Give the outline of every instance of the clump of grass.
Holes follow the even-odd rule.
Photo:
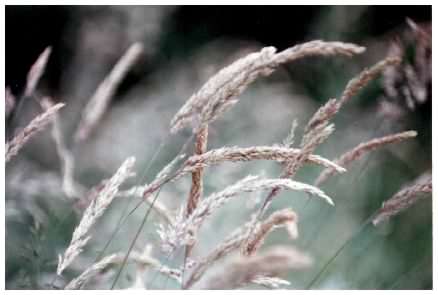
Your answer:
[[[209,126],[234,105],[238,102],[240,94],[256,79],[272,74],[280,65],[310,56],[331,56],[338,55],[350,57],[364,52],[365,48],[354,44],[317,40],[294,46],[278,53],[274,47],[267,47],[239,59],[213,76],[181,107],[170,123],[170,133],[176,133],[186,127],[192,127],[194,150],[193,155],[187,157],[181,154],[185,148],[148,183],[120,191],[120,187],[133,173],[134,157],[128,158],[111,178],[90,190],[90,200],[82,199],[86,208],[66,250],[59,258],[56,271],[57,276],[64,275],[64,271],[80,254],[90,239],[90,229],[105,212],[116,197],[136,197],[149,205],[142,223],[127,252],[113,254],[97,260],[81,274],[65,285],[64,289],[80,289],[92,278],[99,275],[103,269],[120,267],[112,284],[114,288],[126,263],[136,263],[138,277],[135,286],[147,287],[141,277],[145,268],[149,268],[174,279],[185,289],[193,288],[198,285],[208,289],[228,289],[245,287],[250,284],[274,288],[290,284],[280,277],[291,270],[300,271],[309,268],[312,264],[311,253],[306,253],[292,246],[276,246],[264,251],[260,250],[272,231],[279,227],[285,227],[291,240],[298,238],[298,222],[299,214],[290,208],[274,211],[268,218],[263,217],[274,198],[283,190],[292,190],[316,196],[333,207],[336,203],[318,186],[335,173],[344,174],[346,166],[363,155],[391,143],[397,143],[416,136],[416,131],[407,131],[375,139],[361,144],[332,161],[314,153],[336,130],[331,120],[349,100],[384,70],[400,63],[400,58],[390,57],[363,71],[348,83],[339,99],[331,99],[317,110],[305,126],[304,133],[298,146],[294,147],[294,132],[297,125],[294,120],[290,133],[282,145],[239,147],[224,147],[208,150]],[[224,205],[243,193],[252,193],[258,191],[269,191],[261,205],[243,225],[236,225],[236,229],[213,249],[206,253],[194,255],[202,225]],[[31,122],[26,128],[7,144],[6,161],[13,157],[30,137],[53,121],[53,136],[59,156],[63,164],[63,190],[68,197],[78,197],[77,184],[73,178],[74,160],[65,144],[59,125],[61,118],[55,114],[63,106],[44,99],[39,101],[46,111]],[[84,110],[83,115],[75,136],[77,143],[87,139],[104,114],[115,91],[129,69],[142,53],[142,45],[135,43],[125,54],[98,88]],[[258,176],[248,176],[206,197],[203,196],[204,185],[203,180],[206,167],[227,162],[239,163],[265,159],[282,164],[282,172],[277,178],[262,178]],[[133,249],[152,208],[166,221],[156,229],[161,239],[156,246],[166,253],[174,254],[181,249],[185,249],[183,262],[177,267],[170,267],[152,255],[148,244],[141,253]],[[418,194],[432,191],[431,177],[425,182],[417,182],[401,191],[383,205],[374,220],[375,224],[407,208],[419,199]],[[186,199],[180,206],[177,215],[158,200],[159,192],[167,184],[178,180],[191,174],[191,186]],[[294,180],[298,171],[307,163],[316,164],[325,168],[314,185]],[[32,68],[25,93],[29,95],[33,92],[51,52],[46,50]],[[230,262],[221,271],[202,281],[215,264],[228,257]]]

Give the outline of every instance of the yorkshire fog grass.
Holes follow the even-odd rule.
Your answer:
[[[343,201],[321,186],[331,177],[339,179],[346,176],[356,160],[387,145],[403,145],[405,141],[412,140],[422,130],[413,130],[390,134],[363,142],[348,151],[338,151],[335,160],[318,153],[318,148],[330,140],[336,129],[334,118],[357,94],[384,71],[401,63],[400,57],[390,56],[363,71],[346,84],[345,89],[338,97],[327,100],[302,127],[304,131],[300,139],[294,132],[297,122],[293,123],[291,132],[281,144],[245,146],[227,146],[211,147],[208,140],[217,135],[208,128],[239,102],[240,95],[258,79],[271,75],[281,66],[304,58],[310,62],[314,56],[348,58],[354,63],[354,57],[365,52],[365,47],[350,43],[316,40],[293,46],[278,53],[275,47],[266,47],[238,59],[212,76],[177,111],[170,123],[169,132],[173,135],[187,128],[193,135],[187,145],[147,183],[138,178],[137,183],[127,186],[128,179],[143,173],[130,154],[112,176],[87,190],[75,176],[75,162],[78,156],[71,151],[61,127],[63,116],[59,111],[65,103],[54,103],[50,98],[35,98],[34,92],[52,50],[49,46],[31,68],[24,96],[28,99],[35,99],[45,110],[6,143],[6,164],[19,157],[22,146],[33,144],[30,139],[51,124],[53,143],[61,164],[62,191],[71,202],[82,208],[81,219],[73,231],[68,245],[52,256],[58,256],[58,262],[52,274],[54,286],[65,289],[81,289],[99,278],[117,289],[124,270],[134,266],[136,279],[133,288],[149,288],[158,272],[176,282],[182,289],[201,288],[209,289],[270,288],[295,287],[287,278],[290,273],[304,272],[315,267],[315,258],[311,248],[302,250],[295,241],[300,238],[299,231],[302,211],[295,208],[279,208],[272,205],[277,198],[303,198],[307,195],[320,202],[322,207],[331,210]],[[78,126],[73,135],[74,145],[83,144],[96,132],[118,86],[143,52],[143,46],[136,42],[124,54],[98,88],[84,108]],[[119,232],[117,239],[124,239],[129,251],[109,253],[111,239],[95,261],[87,261],[82,252],[91,240],[100,240],[98,227],[110,207],[123,213],[115,232],[124,227],[124,219],[138,210],[144,210],[144,218],[136,236],[122,237],[127,232]],[[207,250],[201,245],[206,224],[228,204],[240,199],[255,199],[257,191],[262,193],[261,201],[253,207],[251,217],[243,223],[237,224],[221,242]],[[249,175],[211,193],[205,193],[205,175],[218,166],[227,163],[237,166],[256,161],[273,161],[281,168],[278,175],[261,176]],[[404,188],[384,202],[372,221],[375,226],[395,216],[423,198],[432,196],[431,171]],[[173,198],[177,212],[160,200],[160,194],[166,187],[186,179],[190,180],[190,186],[181,198]],[[145,225],[153,226],[159,238],[139,247],[137,240]],[[318,179],[298,180],[297,174],[307,165],[320,170]],[[270,239],[274,231],[288,238],[288,244],[272,245]],[[14,108],[15,99],[7,89],[7,117]],[[121,208],[119,204],[130,201],[138,205],[130,212]],[[75,261],[83,267],[80,274],[69,270]],[[150,209],[158,214],[159,221],[149,219]],[[294,194],[280,194],[284,191],[294,191]]]

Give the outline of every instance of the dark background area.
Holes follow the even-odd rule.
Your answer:
[[[310,25],[318,18],[332,8],[328,6],[253,6],[249,7],[241,6],[183,6],[177,8],[167,20],[166,30],[160,44],[160,58],[154,59],[154,64],[148,66],[150,71],[168,58],[176,56],[183,57],[193,50],[218,37],[231,37],[247,40],[254,40],[263,44],[275,46],[280,50],[298,42],[307,41],[311,30]],[[14,94],[18,95],[22,91],[29,66],[44,49],[50,45],[54,48],[46,73],[46,83],[54,90],[58,89],[60,73],[70,61],[72,53],[65,33],[66,25],[75,20],[78,14],[83,12],[84,8],[77,6],[6,6],[6,85],[10,86]],[[431,9],[427,6],[370,6],[359,21],[362,26],[349,28],[347,33],[349,42],[356,42],[365,35],[377,37],[381,36],[404,24],[407,16],[418,22],[431,21]],[[98,10],[100,8],[91,6],[86,9]]]

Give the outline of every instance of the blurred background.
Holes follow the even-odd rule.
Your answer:
[[[67,103],[60,113],[62,132],[75,160],[74,179],[87,190],[110,177],[127,157],[135,155],[137,176],[126,184],[146,183],[173,158],[190,135],[190,129],[168,138],[170,120],[185,101],[217,71],[237,58],[268,45],[281,50],[299,43],[316,39],[357,43],[368,48],[364,54],[355,57],[307,58],[283,66],[271,76],[258,80],[243,93],[238,104],[210,127],[209,149],[230,146],[270,145],[281,142],[287,136],[293,118],[298,120],[297,139],[313,113],[328,99],[339,96],[349,80],[362,70],[394,52],[403,56],[402,69],[413,69],[415,83],[402,75],[386,73],[368,86],[343,109],[335,119],[336,131],[316,152],[331,160],[359,143],[387,134],[413,129],[420,133],[416,139],[385,147],[348,167],[348,174],[333,177],[321,188],[337,202],[335,209],[314,199],[306,206],[305,194],[284,191],[273,203],[271,211],[287,207],[295,208],[299,216],[299,238],[291,242],[281,230],[271,233],[265,246],[292,243],[312,256],[315,264],[308,270],[289,274],[290,288],[357,289],[432,289],[432,222],[431,197],[379,227],[362,226],[364,221],[405,184],[431,168],[432,147],[431,140],[431,6],[108,6],[6,6],[6,85],[17,98],[15,111],[6,120],[7,140],[41,111],[36,101],[22,95],[30,67],[47,46],[52,46],[52,52],[34,97],[51,96],[53,100]],[[64,252],[82,213],[61,190],[61,166],[50,131],[46,130],[32,140],[6,167],[6,288],[11,289],[48,289],[55,273],[58,253]],[[107,112],[88,140],[78,145],[72,141],[82,110],[100,83],[133,42],[142,42],[145,51],[118,88]],[[258,204],[245,196],[227,204],[200,233],[200,240],[194,255],[203,255],[217,244],[232,230],[246,221]],[[206,170],[205,194],[218,191],[249,174],[261,174],[276,178],[282,169],[274,163],[258,161],[252,163],[219,165]],[[66,273],[66,277],[77,275],[92,262],[113,231],[127,200],[117,199],[109,211],[94,228],[94,236],[84,252]],[[146,209],[142,205],[121,229],[107,252],[126,252]],[[190,178],[186,177],[163,188],[159,200],[175,211],[186,199],[190,186]],[[153,215],[134,248],[141,251],[146,243],[158,245],[157,224],[161,220]],[[296,179],[311,184],[320,172],[320,167],[306,166]],[[135,268],[129,265],[117,287],[127,288],[134,284]],[[176,283],[159,276],[146,287],[151,288],[179,288]],[[309,285],[328,260],[344,245],[349,241],[317,281]],[[109,288],[107,279],[90,282],[88,288]],[[145,176],[143,172],[161,144],[160,152]],[[165,261],[156,245],[152,254]],[[166,263],[177,265],[181,262],[176,259]],[[145,280],[154,276],[152,272],[145,274]],[[111,279],[115,274],[110,271],[105,275]]]

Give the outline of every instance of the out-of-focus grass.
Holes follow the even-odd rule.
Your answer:
[[[322,187],[336,202],[335,209],[312,199],[306,207],[306,196],[300,193],[284,192],[273,202],[272,210],[291,206],[299,215],[300,237],[295,243],[314,257],[315,264],[310,271],[290,274],[291,288],[305,288],[342,245],[347,244],[312,287],[316,288],[387,289],[426,289],[432,287],[432,241],[430,200],[424,201],[381,227],[366,226],[361,230],[361,224],[404,183],[412,179],[431,164],[430,118],[414,114],[402,125],[376,116],[375,107],[382,92],[380,80],[369,86],[345,108],[335,121],[337,131],[317,153],[331,159],[360,142],[404,128],[418,129],[420,141],[406,143],[377,152],[348,167],[348,174],[330,181]],[[207,24],[183,36],[159,26],[172,25],[170,12],[167,21],[157,21],[158,30],[149,57],[159,60],[133,86],[124,88],[90,141],[77,148],[77,180],[89,188],[108,176],[127,155],[137,156],[139,176],[166,135],[171,117],[184,101],[241,48],[242,43],[250,47],[258,47],[260,43],[250,40],[240,40],[239,36],[211,35]],[[371,9],[366,7],[345,8],[324,7],[304,30],[307,37],[371,44],[371,52],[353,60],[329,59],[307,59],[285,67],[273,76],[256,83],[242,95],[239,104],[211,127],[209,147],[262,145],[281,142],[287,133],[292,119],[299,120],[298,138],[306,121],[319,105],[329,98],[338,96],[349,79],[366,66],[385,55],[385,35],[374,35],[368,23],[360,25]],[[49,136],[45,134],[25,149],[21,159],[6,169],[6,284],[7,288],[46,288],[50,274],[55,272],[57,255],[68,244],[73,229],[79,219],[71,210],[71,203],[62,198],[40,194],[29,199],[22,193],[16,197],[9,181],[17,170],[26,169],[28,162],[37,164],[36,173],[24,178],[30,178],[42,171],[60,171]],[[66,134],[74,123],[81,105],[111,62],[101,65],[91,63],[80,44],[73,44],[71,50],[78,52],[66,74],[62,99],[72,106],[66,113]],[[251,203],[243,197],[225,206],[200,233],[199,252],[209,250],[249,216]],[[262,172],[275,178],[280,172],[279,167],[271,163],[259,161],[247,164],[228,164],[207,168],[205,176],[205,195],[217,191],[246,175]],[[126,202],[117,199],[109,213],[98,224],[100,238],[89,246],[71,273],[76,273],[91,263],[110,235]],[[131,216],[107,251],[126,251],[145,210],[143,205]],[[188,136],[187,132],[169,139],[145,178],[149,179],[175,155]],[[164,188],[159,199],[175,210],[186,197],[190,184],[189,179],[185,178]],[[140,238],[138,245],[158,240],[155,230],[158,218],[153,215]],[[179,288],[174,282],[152,272],[146,279],[152,288]],[[299,172],[297,179],[311,183],[320,170],[316,167],[308,167]],[[282,230],[271,234],[266,244],[291,243]],[[128,288],[132,283],[132,266],[120,284]],[[168,261],[169,265],[178,265],[180,256]]]

